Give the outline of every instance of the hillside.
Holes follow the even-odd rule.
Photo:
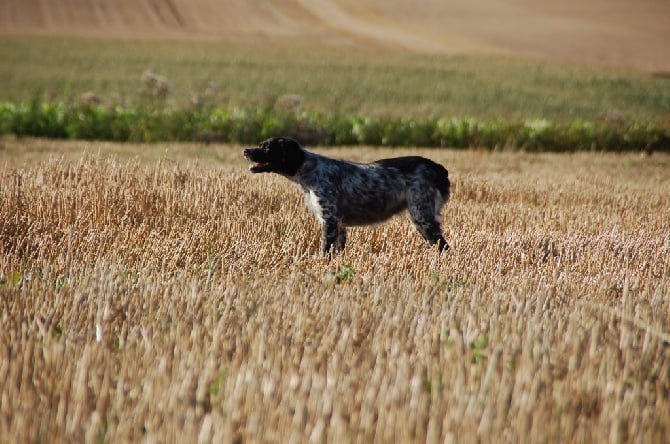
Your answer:
[[[308,41],[318,45],[346,45],[401,48],[420,52],[490,52],[545,59],[632,67],[652,71],[670,71],[670,2],[662,0],[608,0],[549,2],[535,2],[528,0],[484,0],[477,2],[462,0],[424,0],[420,2],[404,0],[231,0],[224,2],[212,0],[66,0],[55,2],[48,0],[4,0],[0,5],[0,34],[72,35],[123,38],[172,38],[227,39],[258,41],[295,40]]]

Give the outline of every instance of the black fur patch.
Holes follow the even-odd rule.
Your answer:
[[[255,163],[250,168],[251,173],[268,172],[274,172],[288,176],[292,176],[296,174],[305,158],[305,152],[295,140],[284,138],[269,139],[261,143],[258,148],[249,148],[244,151],[245,157]]]
[[[439,190],[443,197],[448,197],[450,189],[450,182],[448,178],[448,171],[441,165],[429,159],[417,156],[400,157],[376,160],[375,163],[388,168],[396,168],[404,174],[412,174],[416,172],[418,166],[422,165],[427,167],[430,177],[434,182],[435,186]]]

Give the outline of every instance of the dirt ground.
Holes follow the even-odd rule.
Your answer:
[[[443,53],[462,52],[488,52],[552,60],[630,67],[647,71],[666,73],[670,70],[670,3],[665,0],[606,0],[547,2],[524,0],[423,0],[418,2],[409,0],[231,0],[224,2],[213,0],[66,0],[55,2],[48,0],[3,0],[0,4],[0,34],[76,35],[108,37],[201,38],[271,41],[279,39],[309,41],[319,45],[343,45],[402,48],[414,51]]]

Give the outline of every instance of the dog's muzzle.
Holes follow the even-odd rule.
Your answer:
[[[260,148],[248,148],[243,151],[244,157],[253,163],[249,168],[250,173],[258,173],[270,171],[270,163],[262,160],[259,158],[259,154],[263,153]]]

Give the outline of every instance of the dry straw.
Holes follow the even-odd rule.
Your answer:
[[[144,162],[86,155],[74,161],[55,159],[32,162],[21,167],[4,166],[0,174],[0,430],[2,441],[89,442],[229,442],[233,441],[524,442],[663,441],[670,432],[670,158],[594,154],[548,155],[414,150],[449,166],[455,192],[442,217],[452,249],[444,256],[426,247],[405,216],[378,227],[352,229],[346,252],[329,261],[318,254],[319,230],[296,189],[281,177],[247,174],[242,158],[225,165],[161,160]],[[329,151],[330,155],[366,160],[398,153],[368,149]],[[226,158],[236,158],[237,148],[222,148]]]

